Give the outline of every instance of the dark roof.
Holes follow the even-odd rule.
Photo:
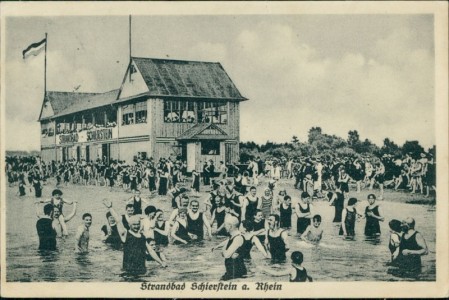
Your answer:
[[[86,110],[111,104],[116,100],[119,90],[113,90],[108,92],[102,93],[86,93],[64,92],[54,92],[50,91],[46,93],[44,103],[49,100],[54,112],[54,115],[46,118],[41,118],[41,120],[51,118],[58,117]]]
[[[149,89],[149,96],[156,96],[199,97],[205,98],[221,99],[248,100],[242,96],[223,68],[220,63],[158,59],[133,57],[133,60],[141,73],[145,82]]]
[[[177,139],[180,140],[194,140],[207,139],[220,140],[224,140],[229,138],[228,134],[216,125],[212,123],[199,123],[188,129],[180,135]]]

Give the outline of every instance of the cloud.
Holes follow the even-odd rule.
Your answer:
[[[293,134],[306,139],[307,131],[313,126],[321,126],[325,132],[335,134],[346,138],[348,130],[357,129],[363,138],[369,138],[380,145],[386,136],[401,144],[406,140],[419,138],[426,147],[435,143],[434,136],[425,132],[434,132],[434,124],[433,55],[424,49],[416,48],[411,28],[397,28],[375,43],[376,49],[367,53],[346,53],[340,58],[330,58],[319,55],[320,50],[303,43],[288,26],[261,24],[262,30],[249,29],[243,30],[236,40],[234,49],[240,50],[229,55],[243,62],[235,73],[242,73],[249,77],[240,76],[238,82],[246,87],[247,96],[251,101],[242,105],[242,139],[263,142],[267,140],[288,141]],[[259,108],[254,116],[255,106]]]

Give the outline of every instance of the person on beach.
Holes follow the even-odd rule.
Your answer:
[[[355,223],[356,221],[361,215],[358,214],[355,207],[357,203],[357,199],[355,198],[350,198],[348,201],[347,207],[343,210],[342,217],[341,227],[340,228],[339,235],[343,235],[343,239],[353,240],[355,236]]]
[[[223,248],[222,255],[225,259],[225,265],[226,271],[220,280],[229,280],[243,277],[247,274],[247,270],[244,262],[242,252],[244,251],[243,246],[244,242],[244,238],[238,229],[239,221],[236,217],[232,216],[228,216],[225,221],[225,230],[229,233],[230,237],[227,241],[226,246]]]
[[[286,253],[289,249],[287,238],[288,234],[287,230],[280,228],[279,225],[280,217],[277,215],[271,214],[268,219],[268,224],[269,228],[266,233],[265,246],[269,251],[271,255],[272,262],[284,262],[286,259]]]
[[[340,224],[342,219],[342,211],[343,213],[345,199],[343,193],[338,189],[334,192],[329,192],[327,193],[327,197],[329,201],[329,206],[334,206],[335,210],[333,221],[335,223],[336,223]]]
[[[39,239],[39,250],[56,250],[56,232],[52,226],[53,210],[54,208],[52,204],[46,204],[43,209],[45,215],[40,216],[36,224],[36,227]]]
[[[319,215],[314,215],[312,219],[312,225],[309,225],[305,231],[300,237],[300,239],[306,242],[311,244],[316,245],[320,242],[321,238],[322,238],[323,230],[321,226],[321,216]]]
[[[384,221],[384,217],[382,215],[382,211],[379,205],[375,203],[376,201],[376,196],[373,194],[369,194],[367,198],[369,204],[365,209],[365,216],[366,220],[365,229],[365,236],[370,237],[380,236],[381,232],[379,223],[380,221]]]
[[[314,280],[308,274],[306,269],[302,266],[303,260],[303,256],[302,252],[298,251],[293,251],[291,255],[291,259],[292,263],[291,268],[281,271],[277,271],[261,267],[261,266],[257,267],[264,272],[270,275],[275,276],[285,276],[289,275],[289,281],[292,282],[307,282],[307,281],[311,282]]]
[[[302,192],[301,195],[301,199],[297,202],[295,210],[295,212],[298,218],[297,219],[297,233],[302,235],[307,228],[311,223],[312,214],[311,211],[311,196],[306,192]]]
[[[192,173],[192,185],[191,187],[194,192],[194,196],[199,196],[200,188],[200,174],[195,170],[193,170]]]
[[[123,245],[123,263],[122,267],[125,272],[132,275],[139,275],[147,273],[145,263],[147,250],[150,254],[155,251],[147,245],[145,237],[140,232],[140,217],[136,216],[132,216],[129,221],[130,229],[126,230],[122,223],[119,216],[112,207],[112,202],[104,198],[103,202],[115,220],[120,220],[117,224],[117,228]]]
[[[91,227],[92,221],[92,215],[89,213],[84,213],[82,217],[84,224],[79,226],[75,237],[76,243],[76,252],[81,253],[87,253],[89,248],[89,241],[90,237],[89,232],[89,228]]]

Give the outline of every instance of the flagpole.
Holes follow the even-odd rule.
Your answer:
[[[47,45],[48,41],[47,37],[47,33],[45,33],[45,55],[44,72],[44,97],[46,94],[46,89],[47,73]]]

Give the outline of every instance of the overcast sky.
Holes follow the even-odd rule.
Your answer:
[[[407,140],[418,140],[427,148],[435,143],[434,40],[433,17],[429,15],[314,15],[268,16],[247,15],[243,16],[144,16],[132,17],[132,51],[134,56],[220,62],[242,94],[251,100],[241,103],[241,140],[262,143],[267,141],[286,142],[295,134],[302,141],[306,141],[308,130],[313,126],[320,126],[325,133],[335,134],[346,139],[349,130],[358,130],[362,139],[368,138],[380,146],[386,136],[401,145]],[[129,57],[128,34],[128,17],[53,17],[49,18],[11,17],[6,18],[6,150],[40,150],[39,115],[44,93],[44,55],[22,60],[22,52],[29,44],[40,41],[48,32],[47,79],[47,90],[71,91],[80,84],[80,92],[102,92],[119,88],[125,72]]]

